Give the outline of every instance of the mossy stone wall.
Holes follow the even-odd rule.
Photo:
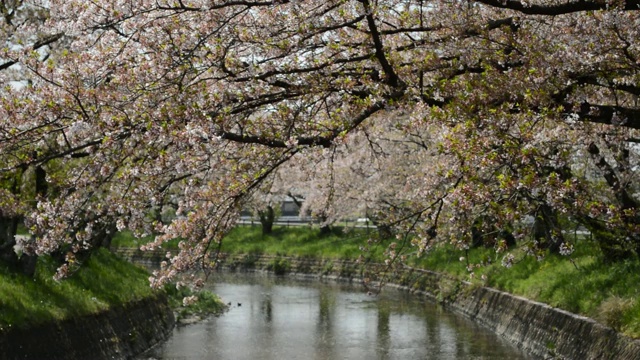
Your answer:
[[[0,359],[63,359],[67,360],[104,359],[130,359],[142,353],[167,338],[175,324],[174,316],[164,295],[159,295],[130,303],[124,306],[88,316],[44,324],[26,329],[11,329],[0,332]]]

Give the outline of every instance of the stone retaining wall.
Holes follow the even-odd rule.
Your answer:
[[[166,339],[171,332],[175,323],[174,315],[163,294],[156,297],[148,298],[97,314],[56,322],[49,323],[26,329],[16,329],[0,332],[0,359],[66,359],[70,360],[101,359],[130,359]]]
[[[629,338],[588,318],[574,314],[523,298],[489,288],[477,286],[449,278],[441,274],[429,271],[409,268],[395,273],[388,281],[388,285],[414,292],[440,302],[455,313],[461,314],[490,329],[537,358],[552,359],[574,359],[578,360],[597,359],[640,359],[640,341]],[[223,269],[234,271],[268,271],[308,277],[349,279],[359,281],[367,275],[359,264],[350,261],[322,260],[262,255],[237,255],[222,258],[218,265]],[[119,250],[121,255],[135,261],[143,260],[149,264],[157,264],[163,260],[161,254],[141,256],[139,252],[128,250]]]
[[[640,342],[619,334],[612,329],[604,326],[591,319],[512,295],[489,288],[480,287],[463,292],[450,304],[451,308],[513,342],[526,351],[540,358],[593,359],[640,359]]]

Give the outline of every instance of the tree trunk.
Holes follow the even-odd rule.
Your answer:
[[[16,244],[15,237],[17,230],[19,219],[15,217],[0,216],[0,260],[11,265],[17,265],[19,259],[15,251],[14,247]]]
[[[565,241],[562,233],[562,229],[559,224],[557,217],[557,212],[545,203],[539,207],[534,220],[534,237],[539,243],[541,248],[548,249],[552,252],[556,253],[560,250],[560,245]]]
[[[579,220],[589,229],[598,243],[607,261],[617,261],[640,255],[640,234],[629,232],[624,228],[634,228],[640,224],[640,216],[638,212],[640,204],[633,196],[633,192],[628,183],[621,181],[614,168],[607,160],[595,143],[591,143],[588,147],[588,151],[597,166],[602,172],[603,176],[615,195],[622,209],[621,221],[625,224],[616,229],[612,229],[605,226],[600,222],[586,215]],[[622,149],[618,158],[617,167],[618,171],[625,173],[631,173],[629,161],[629,149]],[[614,153],[620,150],[618,146],[613,144],[608,146]]]
[[[484,244],[484,232],[482,229],[485,216],[480,216],[475,218],[472,224],[471,229],[471,236],[472,240],[471,244],[471,248],[477,248]]]
[[[36,199],[41,197],[43,198],[47,196],[48,186],[46,180],[46,172],[41,166],[37,166],[35,170],[35,187]],[[24,252],[20,258],[20,265],[21,271],[25,274],[32,277],[35,273],[37,261],[37,255],[34,253],[30,253]],[[35,239],[32,235],[30,242],[35,244]]]
[[[260,210],[258,213],[262,227],[262,234],[264,235],[271,234],[273,230],[273,225],[275,218],[275,212],[272,206],[268,204],[266,210]]]
[[[578,221],[588,229],[602,252],[605,261],[610,263],[620,261],[640,255],[640,240],[637,236],[628,234],[623,231],[617,231],[607,228],[604,223],[596,219],[584,215],[578,218]]]
[[[516,243],[515,238],[509,230],[495,226],[496,220],[494,217],[486,215],[481,215],[474,220],[471,226],[471,235],[472,239],[471,244],[471,248],[477,248],[481,246],[488,247],[494,247],[500,240],[504,240],[505,244],[509,247],[515,246]]]
[[[394,237],[393,230],[391,226],[387,224],[381,224],[374,221],[373,224],[377,229],[379,238],[382,239],[393,239]]]
[[[322,225],[320,228],[320,234],[323,235],[328,235],[332,233],[330,225]]]

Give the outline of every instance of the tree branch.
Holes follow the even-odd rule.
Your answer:
[[[375,57],[381,65],[386,75],[386,80],[387,84],[393,87],[398,87],[403,85],[402,81],[395,72],[393,68],[386,58],[382,41],[373,16],[373,11],[368,0],[363,0],[362,2],[365,10],[366,18],[371,34],[375,49]]]
[[[562,4],[546,5],[529,5],[517,0],[475,0],[478,2],[493,7],[513,10],[530,15],[545,15],[554,16],[573,13],[600,10],[606,10],[614,6],[604,1],[589,1],[581,0],[573,2],[570,1]],[[616,7],[620,10],[631,11],[636,11],[640,10],[640,0],[627,0],[622,7]]]
[[[314,147],[318,146],[328,148],[332,145],[334,139],[341,135],[349,132],[354,129],[364,121],[377,112],[385,108],[386,101],[380,101],[371,106],[363,112],[345,127],[332,130],[330,135],[323,136],[301,137],[295,138],[296,145],[301,146],[309,146]],[[215,134],[222,139],[240,143],[263,145],[272,148],[287,148],[292,146],[288,144],[288,139],[284,140],[255,135],[248,135],[220,130]]]

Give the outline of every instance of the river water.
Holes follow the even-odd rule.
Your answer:
[[[231,305],[230,310],[218,318],[211,318],[195,324],[177,327],[168,341],[144,355],[143,359],[282,360],[385,359],[529,359],[528,356],[491,332],[459,316],[443,310],[440,306],[404,292],[386,288],[377,296],[368,295],[360,287],[332,282],[306,281],[262,275],[234,275],[219,276],[209,287]]]

